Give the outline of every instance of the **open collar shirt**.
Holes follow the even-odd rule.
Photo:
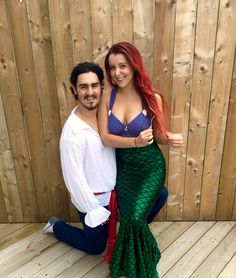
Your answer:
[[[103,206],[107,206],[109,202],[111,192],[114,188],[116,180],[116,167],[115,150],[112,148],[104,146],[99,134],[76,115],[74,107],[63,128],[60,143],[60,153],[62,170],[65,183],[67,188],[70,193],[72,202],[79,211],[86,213],[85,222],[89,227],[95,227],[108,219],[110,212]],[[96,195],[93,193],[104,193]]]

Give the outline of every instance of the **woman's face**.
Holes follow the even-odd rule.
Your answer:
[[[123,88],[133,84],[134,80],[134,71],[130,64],[129,63],[126,58],[123,54],[112,54],[109,56],[108,63],[109,61],[110,72],[112,79],[112,81],[116,84],[121,88]]]

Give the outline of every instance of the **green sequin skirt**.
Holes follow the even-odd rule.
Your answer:
[[[112,260],[110,265],[111,277],[116,278],[123,276],[130,278],[157,278],[158,274],[156,268],[161,255],[155,239],[150,230],[146,220],[149,213],[164,185],[166,172],[165,161],[161,151],[157,144],[154,143],[150,145],[142,148],[117,149],[117,182],[116,186],[120,216],[120,225]]]

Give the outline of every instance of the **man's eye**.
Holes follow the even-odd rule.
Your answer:
[[[92,84],[92,88],[96,88],[100,86],[99,85],[97,82],[96,84]]]

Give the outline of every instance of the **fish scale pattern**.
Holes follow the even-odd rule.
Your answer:
[[[160,258],[160,252],[155,239],[150,230],[146,220],[149,213],[156,199],[160,193],[164,184],[166,172],[165,161],[161,151],[156,143],[154,143],[146,147],[140,148],[117,149],[117,182],[116,187],[118,199],[118,203],[120,212],[120,226],[112,259],[110,266],[111,274],[111,278],[117,278],[123,276],[130,278],[157,278],[158,274],[156,268],[158,262]]]

